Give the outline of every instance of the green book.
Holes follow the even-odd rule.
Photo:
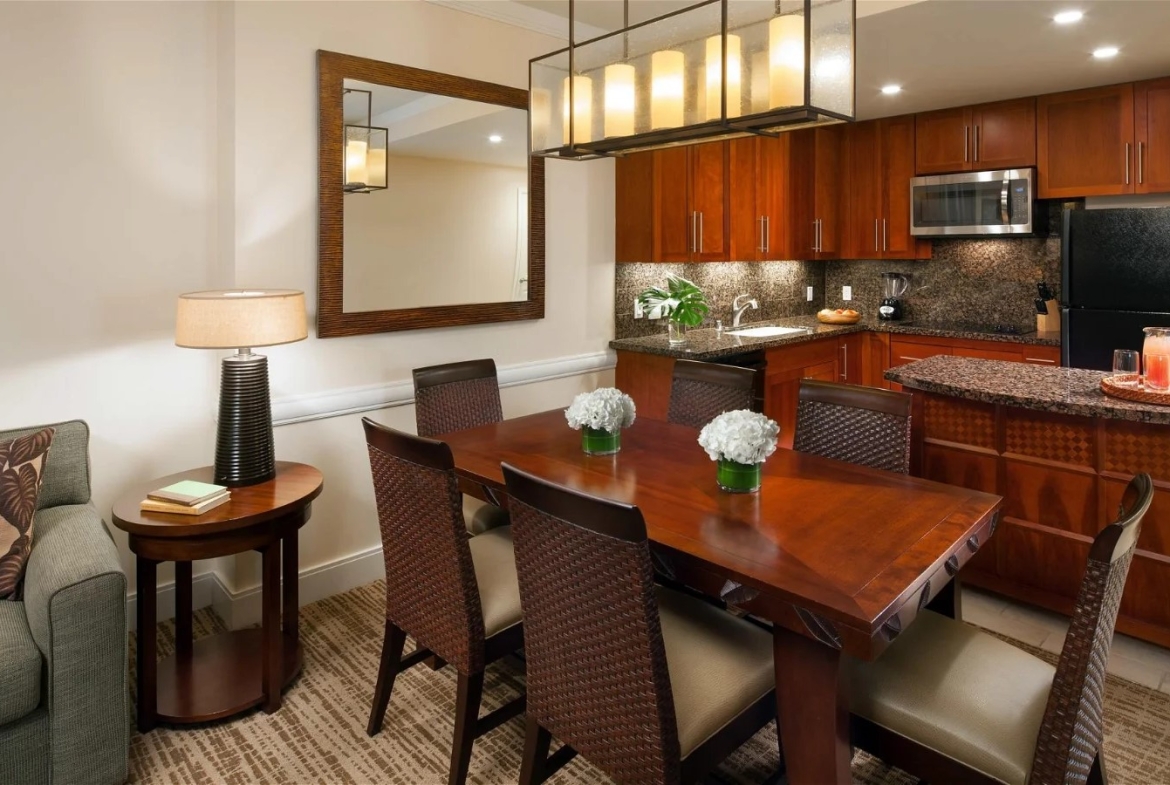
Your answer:
[[[196,506],[209,499],[224,493],[228,489],[224,486],[190,480],[184,480],[148,493],[148,498],[157,500],[177,503],[192,506]]]

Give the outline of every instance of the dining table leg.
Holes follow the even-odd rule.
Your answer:
[[[840,651],[774,624],[773,635],[778,725],[790,785],[851,785],[848,697],[841,669],[842,655]]]

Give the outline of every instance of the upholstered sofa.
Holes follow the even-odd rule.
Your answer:
[[[129,733],[127,667],[126,581],[114,544],[90,498],[88,427],[83,421],[55,424],[56,433],[47,458],[33,528],[33,544],[26,567],[21,600],[0,600],[0,783],[19,785],[86,785],[124,782],[127,776]],[[36,430],[42,427],[0,432],[0,443]]]

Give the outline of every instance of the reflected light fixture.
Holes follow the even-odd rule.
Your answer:
[[[365,125],[344,123],[345,144],[344,153],[344,194],[365,193],[387,189],[388,169],[387,151],[388,143],[388,128],[372,127],[372,91],[348,88],[343,88],[343,97],[351,95],[358,97],[365,94]]]
[[[1078,10],[1070,10],[1057,13],[1053,18],[1054,22],[1063,25],[1072,24],[1080,21],[1084,18],[1084,13]]]
[[[881,87],[881,93],[888,95],[895,95],[901,92],[902,88],[900,85],[894,84],[889,84]]]
[[[530,152],[537,156],[588,159],[645,149],[756,134],[771,135],[790,129],[854,120],[856,0],[774,0],[770,2],[731,0],[700,0],[684,8],[632,25],[628,22],[629,0],[624,0],[625,19],[622,29],[579,43],[576,39],[576,0],[569,0],[569,47],[530,60]]]
[[[490,143],[497,144],[501,143],[503,141],[503,137],[498,134],[493,134],[488,137],[488,140]]]
[[[1106,46],[1096,49],[1093,53],[1093,57],[1097,59],[1109,59],[1115,57],[1119,52],[1119,48],[1114,46]]]

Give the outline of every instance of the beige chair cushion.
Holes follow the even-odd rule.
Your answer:
[[[976,628],[925,610],[875,662],[863,662],[847,659],[853,713],[1010,785],[1025,785],[1030,774],[1039,731],[1055,671],[1049,664]]]
[[[501,508],[466,494],[463,497],[463,514],[465,519],[467,531],[474,536],[498,527],[510,524],[510,520],[507,512]]]
[[[489,637],[521,621],[522,616],[511,527],[502,527],[474,536],[468,541],[479,591],[486,636]]]
[[[774,672],[771,634],[710,604],[681,593],[660,587],[658,591],[659,613],[675,709],[681,752],[684,758],[762,697],[774,689]]]

